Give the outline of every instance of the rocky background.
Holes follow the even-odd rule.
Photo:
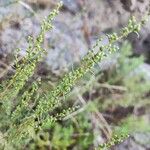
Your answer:
[[[61,71],[67,66],[72,63],[79,61],[82,56],[86,53],[88,48],[91,47],[94,42],[99,36],[113,31],[113,30],[117,30],[126,24],[128,19],[131,15],[135,15],[139,19],[145,14],[148,8],[149,4],[149,0],[94,0],[63,0],[64,4],[63,8],[61,12],[56,19],[54,23],[55,29],[47,34],[45,41],[44,46],[48,51],[48,56],[46,60],[53,71]],[[0,55],[6,56],[6,54],[11,53],[18,47],[22,49],[22,53],[24,53],[27,46],[27,35],[37,35],[41,21],[44,16],[47,16],[50,11],[55,5],[57,1],[51,0],[31,0],[21,1],[17,3],[9,0],[1,0],[0,3],[1,7],[0,8]],[[147,61],[149,61],[149,56],[148,56],[150,52],[149,48],[150,42],[149,38],[150,34],[149,22],[146,27],[142,29],[141,34],[139,38],[132,36],[132,40],[134,47],[134,53],[139,55],[140,54],[145,54],[147,58]],[[53,62],[54,60],[58,60],[54,63]]]

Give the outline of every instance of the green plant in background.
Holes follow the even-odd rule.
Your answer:
[[[117,58],[117,63],[113,69],[106,74],[105,74],[100,78],[102,78],[105,76],[107,83],[108,86],[109,84],[111,89],[111,85],[118,85],[116,86],[116,90],[117,90],[117,86],[121,86],[121,88],[118,87],[118,90],[121,90],[124,94],[123,93],[123,97],[120,98],[123,100],[115,101],[114,102],[115,105],[119,104],[125,106],[136,105],[137,103],[140,104],[141,97],[142,98],[143,100],[142,103],[144,103],[144,96],[143,99],[142,96],[144,92],[145,94],[148,93],[150,88],[150,85],[145,78],[143,73],[139,71],[137,72],[138,67],[143,64],[144,60],[143,56],[137,57],[131,57],[132,52],[132,48],[130,43],[126,41],[125,42],[124,41],[121,49],[119,54],[117,54],[116,60]],[[108,101],[108,105],[106,101],[102,107],[102,110],[105,110],[111,102],[112,101]],[[146,96],[145,99],[147,99]]]
[[[148,117],[149,97],[142,95],[146,95],[150,90],[150,83],[145,78],[145,74],[144,74],[140,71],[136,71],[139,67],[139,66],[143,64],[144,60],[142,56],[140,57],[131,57],[131,44],[128,42],[124,42],[120,51],[120,53],[117,60],[117,63],[114,70],[109,73],[109,76],[107,80],[111,88],[111,85],[117,85],[116,90],[120,91],[120,92],[115,94],[119,97],[115,100],[113,94],[110,94],[110,96],[106,97],[102,103],[101,111],[103,111],[108,110],[111,106],[111,108],[115,108],[120,107],[128,109],[133,108],[133,112],[131,112],[122,119],[116,118],[117,122],[118,123],[112,123],[113,127],[113,131],[115,135],[119,135],[121,133],[125,133],[122,135],[132,135],[135,133],[139,133],[141,132],[146,133],[150,132],[149,122],[147,118]],[[140,114],[135,114],[138,113],[138,109],[143,109],[144,107],[144,113]],[[124,87],[122,88],[118,89],[120,88],[118,87]]]
[[[67,129],[62,127],[55,122],[63,120],[62,119],[66,116],[76,110],[76,107],[64,109],[57,111],[57,110],[62,104],[61,98],[65,96],[70,93],[73,86],[88,72],[100,61],[112,53],[117,51],[119,49],[114,44],[118,41],[125,37],[132,32],[138,33],[140,29],[145,23],[147,18],[144,18],[139,24],[133,16],[129,21],[128,26],[122,29],[118,34],[114,33],[107,36],[109,42],[107,45],[103,45],[102,42],[103,38],[99,38],[96,43],[86,56],[82,60],[78,67],[64,76],[57,86],[53,88],[50,92],[46,94],[42,93],[41,95],[38,94],[39,86],[41,81],[39,80],[31,83],[30,87],[26,89],[25,87],[29,80],[33,75],[36,67],[39,61],[41,61],[42,57],[45,53],[41,45],[44,39],[44,36],[47,30],[52,29],[52,22],[54,18],[58,13],[62,3],[59,3],[56,9],[50,13],[50,15],[43,21],[41,26],[41,30],[39,34],[35,40],[31,37],[29,37],[29,45],[26,56],[22,58],[22,63],[19,62],[16,56],[16,71],[11,80],[6,83],[1,83],[2,90],[0,94],[0,112],[2,112],[0,115],[1,120],[0,126],[3,131],[1,131],[6,139],[3,148],[7,149],[11,149],[19,147],[28,143],[31,139],[35,139],[36,146],[32,143],[30,149],[35,149],[36,147],[51,146],[55,149],[67,149],[71,145],[77,142],[72,139],[72,135],[75,131],[73,126],[69,125]],[[53,129],[53,134],[51,137],[51,144],[48,139],[50,138],[47,133],[42,136],[36,136],[36,133],[42,130],[46,130],[47,129]],[[87,135],[81,143],[82,147],[86,149],[93,139],[93,135]],[[122,68],[123,74],[128,70],[134,69],[132,65],[130,68]],[[128,54],[125,53],[120,60],[124,59]],[[79,135],[82,135],[83,125],[79,133]],[[122,77],[122,72],[116,72]],[[80,123],[85,123],[85,126],[89,124],[81,121],[80,119]],[[79,136],[78,141],[83,138]],[[111,82],[117,81],[117,79],[112,80]],[[133,65],[138,65],[139,61]],[[121,66],[124,62],[120,62]],[[92,127],[88,126],[87,129]]]
[[[138,58],[134,57],[130,58],[130,57],[132,54],[132,47],[130,43],[126,41],[125,41],[122,46],[121,51],[120,49],[120,53],[117,60],[118,64],[117,64],[115,72],[113,72],[113,73],[109,75],[109,82],[110,84],[114,84],[118,83],[118,85],[120,81],[123,81],[125,75],[126,77],[127,75],[141,64],[142,64],[144,60],[143,56],[137,57]]]

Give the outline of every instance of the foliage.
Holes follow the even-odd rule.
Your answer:
[[[42,48],[45,32],[52,28],[52,22],[54,18],[58,13],[62,3],[59,3],[57,7],[52,11],[48,17],[44,19],[41,26],[41,30],[39,34],[35,40],[31,37],[29,37],[29,45],[26,56],[22,58],[22,63],[20,63],[16,56],[15,62],[16,72],[9,81],[3,82],[1,86],[2,88],[0,95],[0,120],[1,118],[0,128],[5,140],[3,144],[3,149],[19,149],[23,146],[28,144],[31,139],[35,139],[34,140],[36,144],[29,145],[30,149],[36,149],[36,147],[41,148],[49,146],[55,149],[66,149],[71,146],[76,142],[72,137],[76,131],[72,123],[68,123],[67,129],[56,123],[63,120],[65,116],[72,114],[77,108],[75,106],[66,109],[61,107],[63,103],[62,102],[62,97],[66,97],[68,93],[70,93],[75,84],[100,61],[118,50],[118,46],[117,48],[114,43],[129,35],[131,32],[138,33],[142,25],[144,25],[146,20],[145,17],[139,24],[133,16],[129,21],[127,27],[123,28],[118,34],[114,33],[107,36],[109,42],[106,46],[102,44],[103,38],[99,38],[96,43],[90,51],[85,55],[76,69],[70,72],[64,76],[57,86],[52,89],[49,93],[43,93],[40,95],[38,94],[40,85],[41,83],[40,78],[32,82],[29,87],[28,83],[33,75],[35,69],[37,65],[41,60],[46,51]],[[79,135],[77,139],[81,148],[85,149],[92,144],[92,140],[94,140],[94,134],[88,134],[83,138],[84,133],[86,129],[93,129],[87,121],[82,122],[84,114],[83,116],[79,116],[79,122],[78,133]],[[117,68],[117,74],[119,74],[119,80],[126,73],[127,73],[140,63],[135,61],[134,66],[130,65],[130,67],[124,66],[124,68]],[[121,62],[129,55],[125,53],[120,58],[119,64],[123,66],[124,62]],[[44,132],[44,131],[53,129],[53,134],[50,138],[50,134]],[[113,77],[111,83],[118,82],[117,78]],[[125,83],[128,81],[122,81]],[[51,137],[51,143],[49,140]],[[117,140],[120,141],[118,138],[117,136]]]

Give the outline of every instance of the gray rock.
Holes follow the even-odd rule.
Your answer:
[[[71,13],[75,14],[76,13],[80,10],[77,0],[61,0],[63,1],[63,5],[65,6],[62,6],[66,9],[68,9]]]
[[[142,146],[134,142],[134,140],[130,139],[129,139],[127,140],[126,141],[122,143],[117,146],[116,146],[110,150],[145,150],[147,149]]]
[[[145,79],[145,80],[149,82],[150,84],[150,65],[145,63],[142,64],[134,70],[132,71],[130,75],[137,75],[140,74],[138,75],[143,74]]]
[[[134,134],[134,139],[136,142],[137,143],[141,145],[142,145],[148,149],[149,148],[150,150],[150,132],[148,133],[138,133]]]

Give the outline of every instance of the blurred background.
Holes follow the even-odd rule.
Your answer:
[[[67,116],[46,133],[44,132],[41,133],[26,145],[25,149],[48,149],[91,150],[110,138],[112,134],[119,134],[123,132],[130,132],[130,137],[120,144],[109,149],[116,150],[150,150],[150,18],[148,22],[139,33],[139,37],[135,34],[130,34],[128,38],[116,43],[120,48],[118,52],[110,56],[95,66],[93,70],[80,80],[63,102],[63,109],[78,105],[81,107],[73,113]],[[150,0],[62,0],[64,4],[59,14],[54,21],[54,29],[46,34],[43,46],[47,51],[47,55],[43,59],[42,63],[39,63],[34,76],[40,76],[42,80],[41,92],[49,92],[67,72],[75,68],[79,64],[81,59],[93,45],[100,36],[105,37],[105,34],[119,31],[122,27],[126,26],[129,18],[133,15],[139,20],[145,15],[149,8]],[[30,35],[34,37],[40,32],[40,24],[43,18],[48,15],[51,10],[55,7],[58,1],[54,0],[0,0],[0,81],[10,78],[14,74],[15,70],[12,66],[14,65],[14,55],[16,48],[21,48],[20,57],[25,55],[28,44],[27,37]],[[107,45],[107,39],[102,42]]]

